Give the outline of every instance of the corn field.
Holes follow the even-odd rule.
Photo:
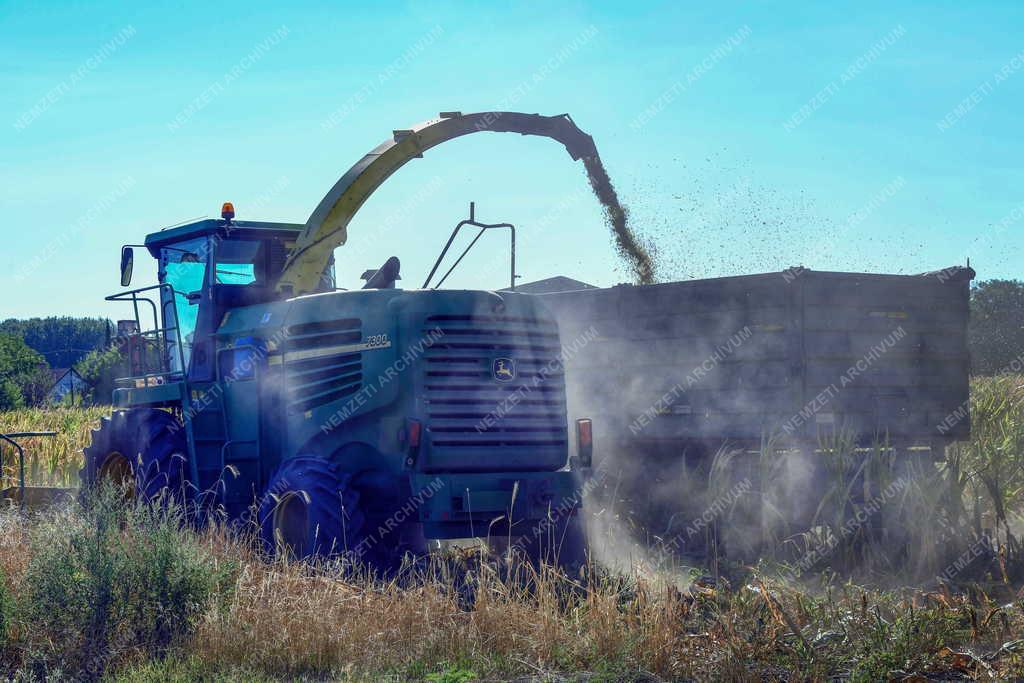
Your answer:
[[[58,433],[53,437],[33,437],[18,440],[25,448],[26,483],[30,485],[43,485],[73,487],[78,485],[78,473],[82,465],[81,451],[89,442],[90,430],[98,426],[101,417],[109,413],[108,406],[78,407],[32,408],[0,413],[0,433],[9,433],[39,431],[54,431]],[[16,452],[9,444],[2,444],[0,452],[3,457],[3,486],[8,486],[17,481],[18,467]]]

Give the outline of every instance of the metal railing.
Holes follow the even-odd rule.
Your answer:
[[[186,295],[177,291],[170,284],[164,283],[118,293],[105,297],[105,301],[128,302],[132,304],[139,337],[143,340],[142,365],[141,372],[136,374],[134,368],[129,368],[129,376],[116,379],[117,385],[139,386],[140,381],[143,386],[158,385],[175,378],[179,373],[183,378],[186,371],[184,350],[180,334],[175,297]],[[139,307],[142,302],[148,303],[152,311],[153,323],[152,328],[144,331]],[[156,345],[158,349],[156,368],[150,372],[148,347],[151,343]],[[150,296],[139,296],[149,291],[158,291],[161,303],[159,307]],[[172,344],[177,357],[177,369],[171,368]],[[161,327],[161,317],[165,320],[173,319],[174,325]],[[171,307],[173,318],[167,315],[167,306]]]
[[[427,289],[462,227],[471,226],[481,228],[477,234],[434,287],[434,289],[438,289],[455,269],[487,230],[498,229],[510,229],[510,289],[515,291],[515,281],[519,277],[516,273],[516,228],[511,223],[501,223],[489,224],[478,222],[475,218],[475,202],[470,202],[470,217],[459,222],[455,227],[450,237],[434,264],[421,289]]]
[[[54,431],[43,431],[41,432],[28,432],[0,433],[0,442],[5,442],[14,446],[18,454],[18,478],[19,482],[20,504],[23,509],[25,505],[25,470],[24,447],[15,440],[19,438],[42,437],[53,437],[58,433]],[[3,451],[0,447],[0,472],[3,472]]]

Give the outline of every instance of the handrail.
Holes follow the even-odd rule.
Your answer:
[[[49,437],[56,436],[57,431],[45,431],[41,432],[26,432],[0,433],[0,440],[7,442],[13,445],[18,452],[19,462],[19,483],[20,505],[23,510],[25,506],[25,477],[24,448],[14,439],[21,438],[44,436]],[[2,472],[2,451],[0,451],[0,472]]]
[[[132,303],[140,336],[153,335],[158,342],[162,341],[163,351],[161,355],[160,372],[147,374],[140,377],[120,378],[118,379],[135,379],[156,376],[170,376],[176,373],[170,366],[170,353],[167,348],[169,341],[169,333],[174,332],[173,342],[178,360],[178,365],[182,374],[186,374],[184,351],[181,338],[180,325],[174,301],[176,296],[188,297],[186,293],[176,290],[168,283],[157,284],[116,293],[105,297],[106,301]],[[138,307],[140,300],[150,304],[153,316],[153,329],[143,332]],[[166,321],[166,308],[168,304],[172,306],[174,317],[174,325],[161,327],[159,322],[162,314]],[[155,290],[160,292],[161,304],[159,308],[150,297],[142,297],[138,295]],[[164,301],[164,292],[170,293],[169,301]]]
[[[161,363],[161,370],[154,372],[146,372],[115,378],[115,384],[122,385],[133,383],[137,380],[147,380],[147,387],[149,379],[156,378],[166,378],[171,381],[177,374],[184,378],[184,370],[179,370],[163,369],[163,363]],[[161,328],[139,332],[138,336],[151,343],[155,343],[161,345],[168,332],[173,332],[178,328],[170,327],[168,328]],[[143,353],[148,353],[144,348]]]
[[[137,295],[154,289],[161,289],[165,287],[171,287],[168,285],[158,284],[117,293],[105,297],[104,301],[115,301],[132,302],[136,309],[136,320],[139,325],[141,331],[141,321],[138,314],[137,308],[137,304],[140,298]],[[157,305],[148,297],[141,297],[141,300],[146,301],[152,308],[154,323],[154,328],[159,326]]]

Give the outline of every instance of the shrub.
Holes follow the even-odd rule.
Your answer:
[[[137,644],[158,653],[179,642],[194,630],[197,621],[217,596],[231,588],[235,573],[235,563],[219,564],[182,529],[178,513],[157,507],[140,507],[134,509],[134,542],[130,549],[131,577],[135,583],[131,603]],[[192,541],[183,546],[182,539]]]
[[[149,506],[139,503],[124,503],[120,493],[109,490],[101,492],[87,509],[56,514],[35,527],[31,541],[32,556],[25,574],[21,613],[29,664],[38,675],[48,675],[58,669],[91,680],[101,677],[110,664],[129,652],[140,650],[160,656],[191,633],[216,593],[224,588],[232,567],[219,564],[193,534],[181,524],[181,515],[170,506]]]
[[[990,375],[1019,370],[1020,352],[1024,345],[1024,283],[1016,280],[990,280],[978,283],[972,288],[970,305],[971,309],[968,337],[972,370],[974,374]]]
[[[90,393],[91,401],[96,404],[107,404],[111,402],[116,378],[128,375],[127,360],[121,348],[117,346],[106,348],[98,348],[93,350],[80,361],[76,367],[83,378],[91,387]]]

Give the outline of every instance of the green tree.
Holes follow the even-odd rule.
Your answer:
[[[94,350],[84,357],[75,368],[85,381],[91,385],[91,399],[93,403],[110,403],[114,387],[114,380],[118,377],[127,375],[126,364],[126,358],[119,347],[114,346]]]
[[[0,410],[7,410],[23,406],[26,402],[25,388],[38,379],[40,368],[46,369],[45,359],[38,353],[29,347],[17,336],[0,333]]]
[[[969,346],[971,354],[973,373],[984,375],[995,374],[1024,364],[1024,283],[1017,280],[989,280],[977,284],[971,291],[971,318],[969,328]]]
[[[33,371],[22,376],[19,381],[21,392],[27,405],[40,405],[45,401],[48,394],[54,383],[54,377],[48,366],[44,363],[36,367]]]
[[[7,333],[21,337],[27,345],[42,354],[51,366],[57,368],[71,367],[92,350],[106,345],[109,340],[110,324],[108,320],[97,318],[47,317],[46,318],[10,319],[0,322],[0,333]]]

